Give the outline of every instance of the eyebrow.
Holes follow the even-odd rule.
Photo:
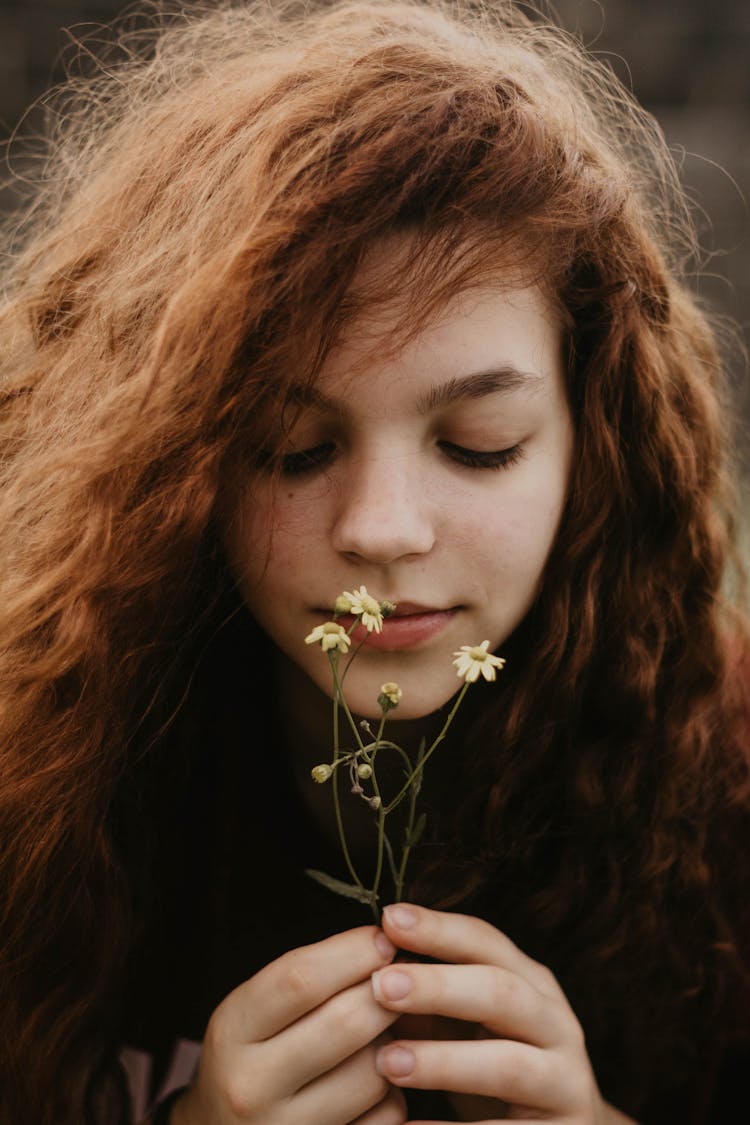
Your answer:
[[[432,388],[418,400],[418,407],[421,413],[427,413],[463,400],[480,398],[493,394],[508,394],[520,390],[534,391],[539,390],[544,379],[539,373],[520,370],[511,364],[474,372],[464,376],[451,378],[444,384]]]
[[[510,364],[498,366],[451,378],[441,385],[432,388],[418,399],[417,406],[420,413],[425,414],[463,400],[480,398],[495,394],[509,394],[519,390],[525,390],[532,393],[540,389],[544,381],[541,373],[521,370]],[[299,406],[309,406],[340,413],[341,409],[338,403],[314,387],[296,384],[292,392],[292,401]]]

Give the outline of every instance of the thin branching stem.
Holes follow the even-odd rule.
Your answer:
[[[469,681],[465,678],[441,730],[427,750],[425,740],[421,740],[414,763],[402,747],[383,736],[388,712],[391,708],[387,701],[380,696],[381,710],[377,731],[374,737],[368,720],[356,723],[344,695],[343,684],[352,661],[362,647],[366,636],[349,655],[343,672],[339,675],[340,649],[328,652],[333,680],[333,801],[338,835],[345,863],[357,890],[362,892],[361,899],[369,904],[376,924],[381,921],[380,892],[386,864],[391,877],[396,903],[402,900],[409,856],[421,837],[426,815],[417,816],[417,806],[425,765],[445,737],[469,687]],[[377,851],[372,887],[366,888],[354,865],[345,834],[339,789],[339,765],[348,765],[352,791],[377,810]],[[387,805],[383,800],[376,770],[378,752],[385,749],[395,750],[404,763],[404,782],[394,798]],[[403,841],[398,860],[386,829],[386,819],[408,795],[409,802]],[[340,715],[342,711],[353,734],[356,746],[355,750],[342,750],[340,742]],[[341,893],[358,896],[354,889],[341,884],[339,880],[330,880],[332,887]],[[362,780],[371,779],[372,794],[369,798],[357,779],[361,776]],[[346,633],[350,639],[361,618],[359,613]],[[371,740],[365,743],[360,732],[360,726]]]
[[[377,897],[379,889],[383,866],[384,849],[385,845],[385,819],[386,815],[378,786],[375,772],[373,770],[372,779],[374,795],[379,801],[377,813],[377,825],[378,835],[376,868],[372,886],[373,900]]]
[[[339,677],[338,672],[338,660],[333,657],[338,657],[338,653],[331,655],[331,665],[335,688],[334,699],[339,701],[343,709],[358,745],[359,749],[364,749],[365,745],[363,741],[359,730],[349,708],[343,693],[342,681]]]
[[[364,890],[364,885],[355,868],[348,849],[341,810],[338,786],[339,773],[338,769],[334,769],[333,784],[333,802],[338,835],[344,858],[349,872],[357,886]],[[333,652],[330,656],[330,661],[335,683],[335,689],[333,699],[333,731],[334,765],[338,764],[341,756],[339,738],[339,721],[338,712],[341,693],[337,672],[338,654]]]
[[[424,743],[422,743],[418,752],[415,774],[420,780],[411,787],[410,792],[409,811],[400,866],[397,874],[394,880],[395,902],[400,902],[402,897],[406,869],[413,841],[417,798],[421,787],[421,770],[423,765]]]
[[[433,742],[421,761],[415,767],[399,792],[386,808],[388,814],[397,807],[407,794],[414,781],[421,775],[425,765],[437,747],[444,739],[456,713],[469,687],[469,683],[465,681],[450,712],[442,729]]]

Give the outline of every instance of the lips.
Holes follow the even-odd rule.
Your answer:
[[[352,639],[355,644],[363,643],[366,649],[381,651],[395,651],[418,647],[429,642],[446,627],[459,611],[458,606],[444,610],[422,606],[416,603],[403,602],[398,605],[395,613],[383,620],[381,632],[369,632],[359,624],[352,633]],[[354,622],[353,615],[344,615],[336,619],[348,631]]]
[[[422,615],[427,613],[446,612],[433,607],[429,607],[418,603],[403,601],[401,602],[392,602],[396,607],[395,611],[389,618],[398,618],[406,616]]]

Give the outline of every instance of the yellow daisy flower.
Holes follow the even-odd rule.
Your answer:
[[[494,681],[496,677],[496,669],[502,669],[505,663],[504,658],[497,657],[488,652],[490,642],[486,640],[478,646],[465,645],[453,654],[455,658],[452,663],[457,667],[457,675],[462,678],[468,683],[476,682],[481,674],[487,681]]]
[[[356,616],[360,616],[362,625],[370,632],[380,633],[382,628],[383,616],[379,602],[368,593],[366,588],[363,584],[358,590],[351,593],[345,591],[342,597],[349,600],[349,612]]]
[[[330,621],[316,627],[312,631],[305,639],[306,644],[320,643],[324,653],[337,648],[339,652],[346,653],[352,641],[342,626]]]

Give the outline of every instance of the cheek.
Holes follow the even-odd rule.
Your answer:
[[[477,573],[496,574],[504,584],[510,582],[515,586],[533,583],[543,567],[556,535],[564,502],[564,494],[559,483],[537,481],[520,483],[514,490],[507,489],[491,502],[478,506],[465,503],[461,509],[461,526],[455,530],[454,541],[460,543],[460,551]]]
[[[235,516],[226,535],[225,543],[234,571],[246,581],[260,586],[273,585],[293,571],[299,572],[313,540],[312,532],[316,522],[311,515],[311,506],[295,502],[295,496],[281,490],[273,497],[265,496],[261,489],[253,495],[245,497],[237,507]]]

